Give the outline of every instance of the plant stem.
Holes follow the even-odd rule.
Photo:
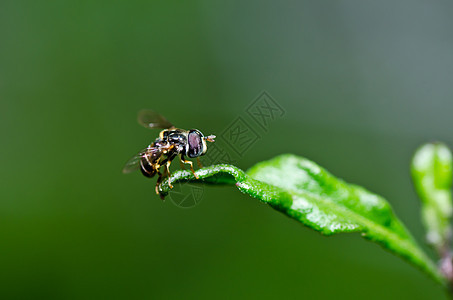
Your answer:
[[[437,249],[438,254],[440,258],[439,263],[439,270],[445,278],[447,282],[447,287],[450,298],[453,299],[453,258],[451,250],[451,246],[452,236],[451,230],[449,230],[444,241],[443,245]]]
[[[448,254],[440,260],[439,265],[440,272],[444,275],[447,281],[447,286],[449,295],[452,300],[453,298],[453,271],[452,258],[451,254]]]

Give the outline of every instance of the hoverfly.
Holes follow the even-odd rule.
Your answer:
[[[123,173],[129,173],[140,168],[143,175],[150,178],[158,174],[158,177],[155,189],[157,195],[159,194],[158,187],[165,175],[169,177],[169,187],[174,188],[171,184],[169,167],[174,158],[178,155],[183,168],[183,164],[188,164],[193,175],[198,179],[198,177],[193,168],[193,162],[186,159],[186,157],[193,158],[197,158],[198,166],[202,166],[198,158],[207,152],[207,146],[206,141],[214,143],[215,135],[204,136],[199,130],[195,129],[187,130],[176,128],[165,118],[161,115],[151,110],[141,110],[138,114],[138,123],[148,129],[158,128],[163,129],[160,133],[158,138],[147,147],[131,158],[125,165],[123,169]]]

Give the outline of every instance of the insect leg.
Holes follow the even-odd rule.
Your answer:
[[[199,157],[197,157],[197,164],[199,168],[203,168],[203,166]]]
[[[196,179],[200,178],[199,177],[195,172],[193,168],[193,162],[185,159],[183,155],[182,154],[180,158],[183,163],[188,164],[190,165],[190,169]]]
[[[165,175],[165,172],[163,175],[160,171],[161,166],[162,166],[168,162],[168,157],[158,162],[157,166],[156,164],[156,169],[159,176],[156,183],[156,186],[155,191],[156,189],[156,194],[160,194],[158,190],[158,187],[162,180]]]
[[[169,166],[170,168],[171,163],[175,156],[174,154],[173,156],[172,156],[167,159],[166,166],[166,170],[168,177],[168,184],[171,189],[173,188],[173,185],[171,183],[171,176]]]
[[[158,188],[163,176],[159,169],[160,168],[157,168],[157,172],[159,176],[157,180],[155,188],[156,194],[160,194]]]

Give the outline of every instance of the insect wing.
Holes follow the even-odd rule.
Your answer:
[[[145,109],[146,110],[141,110],[138,114],[138,123],[146,128],[150,128],[151,129],[156,128],[165,129],[169,128],[173,126],[171,122],[169,122],[166,118],[159,114],[154,111]]]
[[[123,170],[121,171],[124,173],[129,173],[134,171],[138,169],[140,165],[140,162],[147,150],[147,148],[146,148],[142,150],[137,154],[130,159],[128,161],[124,166]]]

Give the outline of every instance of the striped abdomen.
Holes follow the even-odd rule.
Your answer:
[[[154,142],[151,146],[143,156],[140,162],[140,168],[143,175],[147,177],[153,177],[156,173],[158,170],[159,166],[158,162],[162,154],[158,146],[157,148]]]

